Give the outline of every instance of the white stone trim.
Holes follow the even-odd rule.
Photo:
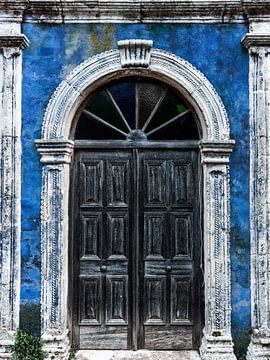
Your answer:
[[[247,356],[247,360],[265,360],[270,358],[270,321],[269,317],[270,309],[270,287],[269,272],[270,256],[269,252],[270,242],[270,220],[269,216],[270,212],[270,184],[269,180],[270,158],[270,114],[269,110],[270,96],[270,35],[256,33],[254,34],[248,33],[242,41],[249,48],[250,60],[249,88],[250,94],[250,206],[250,228],[251,250],[251,316],[252,334]]]
[[[100,54],[87,60],[73,70],[70,74],[59,86],[50,100],[44,118],[42,130],[42,138],[37,143],[43,165],[42,184],[42,271],[42,328],[43,338],[46,342],[45,350],[51,352],[51,356],[58,354],[57,359],[65,358],[68,345],[67,325],[68,321],[67,291],[68,227],[68,201],[69,165],[72,154],[72,143],[69,139],[77,110],[90,92],[115,77],[137,74],[160,79],[178,89],[188,100],[196,112],[202,133],[200,147],[203,170],[204,188],[203,200],[204,218],[205,288],[205,325],[203,342],[201,348],[201,359],[206,360],[234,360],[230,322],[231,312],[229,234],[230,227],[229,212],[229,158],[234,142],[230,140],[229,123],[226,112],[221,100],[208,80],[190,64],[176,56],[160,50],[152,49],[148,68],[131,66],[128,70],[122,66],[119,49]],[[55,340],[54,335],[59,333],[62,340]]]
[[[1,141],[0,152],[0,176],[1,180],[0,189],[0,314],[0,358],[5,359],[10,358],[10,346],[13,344],[15,332],[19,325],[21,261],[20,257],[21,253],[20,247],[21,241],[21,85],[22,61],[21,50],[28,45],[28,41],[26,37],[21,34],[9,36],[8,34],[4,35],[0,25],[0,86],[1,90],[0,95],[0,137]]]

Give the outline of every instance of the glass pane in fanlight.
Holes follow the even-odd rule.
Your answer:
[[[93,118],[91,118],[86,115],[82,113],[78,121],[76,128],[75,135],[75,139],[78,140],[98,140],[121,139],[125,139],[125,136],[121,134],[107,126],[97,121]]]
[[[177,120],[148,136],[148,140],[195,140],[199,139],[198,127],[194,118],[193,114],[190,112],[185,115]]]
[[[139,124],[138,128],[141,129],[149,117],[161,96],[164,94],[165,88],[162,86],[154,83],[144,82],[138,82],[137,84],[138,106],[138,112]]]
[[[125,118],[131,129],[135,129],[135,82],[133,81],[125,81],[123,82],[113,83],[112,85],[108,86],[108,88],[113,97]]]
[[[155,114],[147,128],[146,131],[147,132],[157,127],[178,115],[182,113],[188,109],[188,107],[181,98],[175,94],[171,91],[168,91],[164,99],[157,110],[156,114]]]
[[[109,123],[123,131],[127,133],[129,132],[124,122],[115,106],[111,100],[108,93],[105,88],[91,98],[87,105],[86,105],[85,109],[91,112],[99,117],[103,120]]]

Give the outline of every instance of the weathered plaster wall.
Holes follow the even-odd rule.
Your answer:
[[[41,168],[34,142],[40,135],[40,130],[46,105],[55,88],[70,70],[88,57],[100,52],[116,47],[118,39],[137,38],[153,39],[155,48],[160,48],[176,54],[189,61],[206,75],[218,92],[224,103],[230,119],[232,138],[237,141],[231,162],[231,207],[232,232],[231,240],[233,327],[234,334],[249,329],[250,306],[249,279],[249,197],[248,193],[249,165],[248,106],[248,53],[241,45],[240,40],[247,30],[245,25],[157,25],[116,25],[112,24],[100,25],[50,25],[24,24],[23,31],[30,40],[30,47],[24,52],[23,75],[23,175],[22,202],[22,287],[21,296],[23,320],[27,311],[37,311],[40,294],[40,223],[39,218],[41,179]],[[31,307],[24,305],[31,302]]]

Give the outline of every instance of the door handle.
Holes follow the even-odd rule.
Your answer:
[[[106,272],[107,270],[107,266],[105,265],[104,265],[100,266],[101,273],[102,272]]]
[[[165,269],[166,272],[168,273],[172,271],[172,267],[170,266],[166,266]]]

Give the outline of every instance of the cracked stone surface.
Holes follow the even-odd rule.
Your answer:
[[[128,360],[132,359],[137,360],[199,360],[200,357],[197,351],[151,351],[147,350],[131,351],[104,351],[100,350],[84,351],[80,350],[77,354],[76,360]]]

